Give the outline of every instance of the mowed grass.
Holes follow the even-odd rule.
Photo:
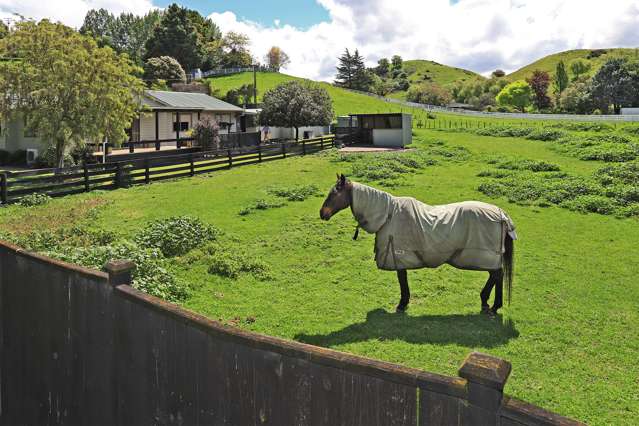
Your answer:
[[[87,221],[85,209],[97,206],[88,219],[92,228],[116,232],[122,238],[130,238],[150,221],[177,215],[195,216],[225,232],[219,241],[232,251],[263,262],[270,267],[268,280],[244,272],[234,279],[209,274],[207,258],[176,258],[171,271],[191,287],[191,295],[183,306],[217,320],[262,333],[319,345],[453,376],[469,351],[480,351],[504,358],[513,363],[513,371],[506,388],[506,393],[592,424],[635,424],[639,422],[639,367],[636,361],[639,350],[639,286],[637,279],[639,228],[637,220],[578,213],[555,207],[545,208],[515,205],[503,199],[491,199],[476,190],[482,180],[477,175],[496,154],[506,157],[542,160],[559,165],[564,172],[587,175],[602,163],[581,161],[550,150],[545,143],[512,138],[497,138],[432,130],[419,130],[414,145],[425,149],[436,140],[448,147],[464,146],[471,154],[464,160],[437,159],[437,163],[402,179],[402,185],[387,189],[396,195],[413,196],[431,205],[473,199],[496,203],[514,218],[520,239],[516,243],[516,270],[512,305],[504,307],[500,318],[492,319],[479,315],[479,294],[488,274],[445,267],[409,272],[412,300],[406,316],[393,313],[400,294],[395,273],[376,270],[373,255],[374,236],[361,233],[357,242],[351,239],[356,224],[348,210],[323,223],[317,215],[324,197],[316,196],[244,215],[238,213],[258,200],[271,198],[274,188],[316,184],[325,193],[334,182],[336,172],[349,173],[350,163],[331,161],[328,155],[307,156],[228,170],[209,175],[109,192],[56,199],[43,207],[23,208],[15,206],[0,210],[0,231],[12,231],[23,216],[38,228],[68,226]]]

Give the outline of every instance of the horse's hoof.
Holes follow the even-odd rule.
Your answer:
[[[485,314],[489,315],[492,312],[489,306],[490,305],[483,305],[480,312],[482,313],[480,314]]]
[[[406,305],[398,305],[396,308],[396,313],[405,313],[408,308],[408,306]]]

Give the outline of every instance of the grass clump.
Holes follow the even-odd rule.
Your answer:
[[[526,139],[534,140],[547,141],[555,141],[566,136],[566,133],[563,131],[555,129],[536,129],[526,136]]]
[[[270,188],[268,192],[278,197],[284,198],[289,201],[303,201],[310,197],[314,196],[319,195],[319,188],[315,185],[312,184],[308,185],[298,185],[290,187]]]
[[[51,199],[51,197],[45,194],[33,193],[35,194],[30,194],[23,197],[18,201],[18,205],[25,207],[31,207],[43,205],[48,203]]]
[[[207,273],[236,280],[242,274],[249,274],[260,280],[267,280],[272,278],[271,270],[270,266],[250,253],[235,245],[226,243],[224,245],[216,241],[197,249],[180,259],[181,263],[188,265],[198,262],[203,263],[207,266]]]
[[[187,216],[176,216],[152,222],[142,231],[135,237],[136,243],[144,248],[157,248],[167,257],[171,257],[185,254],[196,247],[205,242],[214,240],[220,232],[217,229],[207,224],[204,224],[200,219]]]
[[[273,201],[265,199],[258,199],[249,205],[242,208],[238,213],[241,217],[249,214],[257,210],[265,210],[282,207],[282,206],[287,205],[283,202]]]
[[[523,127],[503,125],[497,125],[489,127],[478,129],[474,131],[477,135],[483,136],[504,137],[526,137],[536,130],[531,127]]]
[[[593,132],[612,131],[613,129],[611,125],[605,123],[593,122],[558,122],[550,125],[550,127],[563,129],[570,131],[589,132]]]

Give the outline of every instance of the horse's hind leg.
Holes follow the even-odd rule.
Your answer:
[[[494,303],[491,309],[492,313],[496,314],[499,309],[503,306],[503,279],[504,275],[503,273],[503,269],[499,269],[499,270],[491,272],[491,277],[494,272],[496,281],[495,282],[495,294]]]
[[[496,278],[495,271],[489,271],[489,277],[487,280],[485,285],[480,294],[481,302],[481,313],[489,313],[490,309],[488,302],[491,292],[496,282]]]
[[[400,301],[396,308],[396,312],[404,312],[407,308],[408,304],[410,300],[410,293],[408,283],[407,274],[407,270],[397,270],[397,275],[400,286],[401,292],[401,296]]]

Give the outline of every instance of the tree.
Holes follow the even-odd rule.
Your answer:
[[[388,59],[386,58],[380,58],[382,59],[378,60],[377,67],[375,68],[375,72],[378,76],[382,77],[386,77],[389,75],[390,71],[390,63]]]
[[[295,81],[291,81],[282,84],[266,92],[263,97],[263,105],[260,120],[265,124],[284,127],[295,128],[295,138],[299,140],[299,127],[306,126],[324,126],[329,125],[333,117],[332,101],[326,90],[320,86],[305,84]]]
[[[573,62],[572,62],[570,66],[570,69],[573,75],[573,81],[578,79],[581,75],[586,74],[590,69],[590,64],[585,62],[581,60],[577,60]]]
[[[525,112],[525,110],[531,103],[531,99],[532,91],[530,86],[524,81],[516,81],[509,84],[502,89],[496,98],[497,102],[501,105],[509,105],[518,108],[521,112]]]
[[[223,46],[225,53],[224,62],[224,66],[229,67],[249,67],[253,61],[248,49],[249,39],[247,35],[232,31],[227,33],[223,40]]]
[[[64,166],[64,155],[72,146],[85,140],[99,141],[105,137],[114,144],[119,144],[127,138],[126,130],[138,113],[138,100],[143,88],[142,81],[134,75],[141,72],[126,55],[119,55],[109,48],[99,48],[94,39],[82,35],[63,25],[43,20],[38,23],[30,21],[17,23],[8,36],[0,42],[0,49],[9,56],[21,58],[17,61],[0,61],[0,92],[6,95],[0,98],[0,114],[4,117],[22,116],[27,118],[27,129],[36,133],[44,143],[55,146],[55,156],[59,167]]]
[[[372,74],[372,83],[370,87],[370,90],[377,95],[384,96],[393,91],[395,87],[395,82],[392,80],[384,79],[376,74]]]
[[[4,22],[0,21],[0,40],[5,38],[9,33],[9,29],[7,25]]]
[[[277,46],[272,46],[265,57],[265,60],[269,68],[277,72],[282,68],[287,66],[290,62],[290,58],[288,56],[281,48]]]
[[[616,58],[607,61],[598,71],[592,79],[592,97],[594,102],[603,112],[607,112],[610,105],[613,105],[613,110],[618,115],[622,106],[631,104],[638,100],[639,78],[638,66],[632,63],[628,63],[626,59]]]
[[[84,22],[79,31],[84,35],[90,35],[94,37],[100,46],[104,46],[107,45],[113,47],[112,37],[115,24],[115,17],[104,8],[97,9],[99,10],[92,9],[88,11],[84,18]]]
[[[452,96],[448,90],[434,83],[424,83],[410,88],[407,94],[407,100],[411,102],[433,105],[445,106],[452,101]]]
[[[550,76],[546,71],[535,70],[531,76],[526,81],[532,90],[533,94],[533,103],[539,111],[551,107],[551,101],[547,94],[548,88],[550,84]]]
[[[345,48],[345,52],[339,59],[339,64],[337,68],[337,75],[335,81],[335,85],[351,89],[365,91],[369,91],[373,82],[371,74],[366,68],[364,62],[364,58],[360,55],[358,50],[356,49],[354,54],[350,54],[349,50]]]
[[[150,58],[145,62],[144,69],[144,78],[149,82],[160,80],[171,83],[176,82],[186,82],[186,76],[185,72],[177,60],[171,57],[165,56],[155,58]]]
[[[395,71],[395,70],[399,71],[403,69],[403,61],[400,55],[395,55],[391,58],[392,70]]]
[[[554,92],[558,102],[562,93],[568,86],[569,82],[569,78],[565,68],[565,65],[563,61],[559,61],[558,65],[557,63],[555,74],[553,80],[553,86]]]
[[[501,78],[505,76],[506,74],[503,70],[499,69],[498,69],[494,71],[493,70],[492,77],[497,78]]]
[[[241,103],[241,105],[245,106],[251,103],[251,101],[254,95],[254,91],[255,87],[253,84],[243,84],[238,90],[238,99]]]
[[[582,76],[573,82],[562,94],[560,100],[561,109],[567,112],[579,114],[589,114],[593,112],[595,108],[592,97],[591,92],[592,89],[590,80],[584,76]]]
[[[205,51],[197,26],[191,21],[188,9],[172,4],[166,9],[158,26],[154,28],[152,36],[147,41],[145,45],[146,50],[145,59],[153,57],[168,56],[175,58],[182,66],[185,70],[191,70],[200,66],[205,58]]]
[[[203,150],[218,150],[220,142],[219,131],[220,127],[217,121],[205,116],[204,118],[197,123],[193,128],[192,136],[198,144]]]

